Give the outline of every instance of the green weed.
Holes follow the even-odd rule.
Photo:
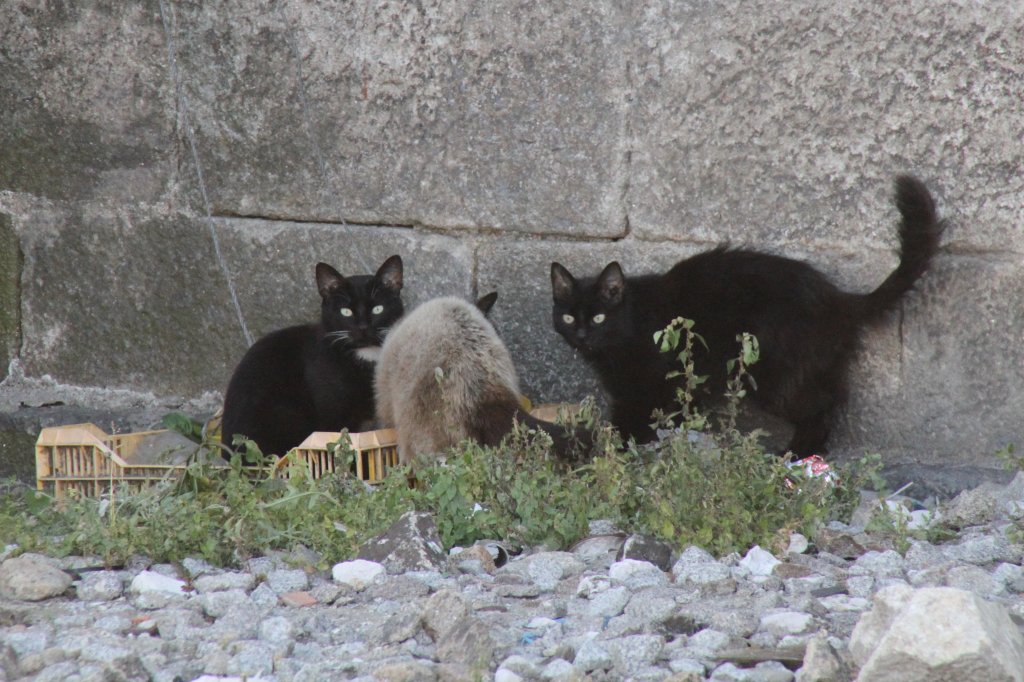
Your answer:
[[[136,492],[97,499],[70,496],[59,503],[37,491],[0,490],[0,544],[17,543],[19,550],[97,556],[112,566],[137,553],[163,562],[196,555],[223,566],[275,549],[287,550],[300,545],[316,551],[326,565],[352,557],[361,543],[382,532],[406,510],[421,510],[434,514],[444,545],[465,545],[486,537],[518,544],[566,548],[586,534],[589,520],[611,519],[623,530],[650,533],[680,548],[693,543],[717,554],[746,550],[755,543],[770,547],[779,534],[798,529],[809,535],[818,523],[848,516],[858,498],[858,488],[877,473],[877,460],[865,460],[851,467],[833,467],[838,484],[807,476],[762,448],[759,433],[741,433],[736,427],[736,410],[748,391],[756,388],[748,369],[758,361],[755,338],[741,335],[717,429],[694,404],[694,395],[704,380],[693,373],[692,350],[700,340],[689,321],[678,319],[657,335],[657,341],[680,365],[668,379],[677,383],[678,408],[655,416],[664,436],[652,445],[625,444],[601,419],[594,400],[586,401],[571,423],[591,430],[596,444],[590,460],[571,466],[552,457],[550,437],[520,426],[497,449],[466,441],[434,460],[416,462],[417,486],[409,486],[409,469],[396,466],[383,481],[373,486],[344,473],[313,479],[302,464],[286,464],[276,472],[251,442],[226,467],[203,464],[204,459],[220,460],[220,453],[199,424],[176,415],[167,424],[201,441],[184,477]],[[350,462],[356,454],[340,443],[334,453],[341,462]]]

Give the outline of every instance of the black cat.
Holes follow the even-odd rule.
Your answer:
[[[846,400],[848,367],[858,346],[861,328],[883,320],[927,269],[936,253],[943,228],[930,193],[922,182],[908,175],[896,178],[895,203],[903,218],[899,226],[900,264],[876,290],[865,295],[840,291],[821,273],[805,263],[779,256],[722,246],[681,261],[665,274],[626,278],[618,262],[611,262],[598,277],[577,281],[561,264],[551,263],[554,328],[593,366],[610,398],[612,422],[624,436],[642,441],[652,439],[652,410],[673,408],[675,384],[666,380],[666,374],[677,367],[654,345],[653,334],[678,316],[695,320],[694,331],[706,340],[707,350],[697,343],[694,352],[697,374],[709,375],[705,394],[722,395],[726,362],[738,353],[737,334],[749,331],[760,343],[760,361],[750,370],[758,388],[751,395],[765,410],[790,422],[796,427],[788,448],[798,456],[823,452],[836,410]]]
[[[316,282],[322,301],[320,323],[290,327],[273,332],[259,339],[245,354],[230,380],[225,397],[222,425],[222,442],[231,447],[235,434],[241,434],[254,441],[264,454],[283,454],[306,438],[313,431],[359,430],[363,424],[374,419],[375,409],[373,387],[374,366],[387,330],[402,316],[404,309],[400,294],[403,283],[402,259],[396,255],[387,259],[374,275],[344,277],[328,264],[317,263]]]

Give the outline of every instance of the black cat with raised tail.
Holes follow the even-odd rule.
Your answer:
[[[230,447],[236,434],[240,434],[255,442],[264,454],[283,454],[300,443],[313,431],[360,430],[375,418],[373,379],[376,360],[388,329],[400,319],[404,311],[401,293],[403,282],[403,265],[400,256],[387,258],[374,275],[343,276],[329,264],[317,263],[315,271],[317,287],[321,298],[321,319],[319,323],[289,327],[275,331],[261,338],[248,350],[235,370],[226,391],[222,424],[222,442]]]
[[[757,404],[795,426],[788,449],[800,456],[824,452],[835,414],[848,397],[848,368],[859,344],[861,329],[883,321],[933,262],[944,226],[928,188],[913,176],[899,176],[895,182],[895,204],[903,218],[899,224],[899,265],[876,290],[863,295],[841,291],[816,269],[800,261],[756,251],[723,246],[680,261],[665,274],[626,277],[619,263],[612,262],[596,277],[577,280],[559,263],[551,263],[554,328],[596,371],[610,400],[612,422],[627,439],[652,440],[652,411],[673,408],[676,384],[665,379],[673,367],[668,355],[659,352],[652,335],[678,316],[693,319],[695,332],[705,339],[707,348],[698,343],[694,351],[697,374],[709,376],[703,396],[721,396],[725,384],[727,360],[738,354],[737,335],[746,331],[758,337],[761,360],[750,370],[758,388],[750,393]]]

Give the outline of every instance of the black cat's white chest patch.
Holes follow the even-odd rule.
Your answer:
[[[380,346],[370,346],[356,349],[355,354],[358,358],[364,361],[373,363],[377,362],[380,356],[381,350]]]

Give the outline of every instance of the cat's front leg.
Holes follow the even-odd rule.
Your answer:
[[[652,414],[655,407],[645,401],[623,400],[612,401],[611,410],[612,414],[611,419],[612,424],[620,433],[624,441],[634,439],[639,443],[645,443],[654,440],[655,432],[651,425],[654,421]]]

